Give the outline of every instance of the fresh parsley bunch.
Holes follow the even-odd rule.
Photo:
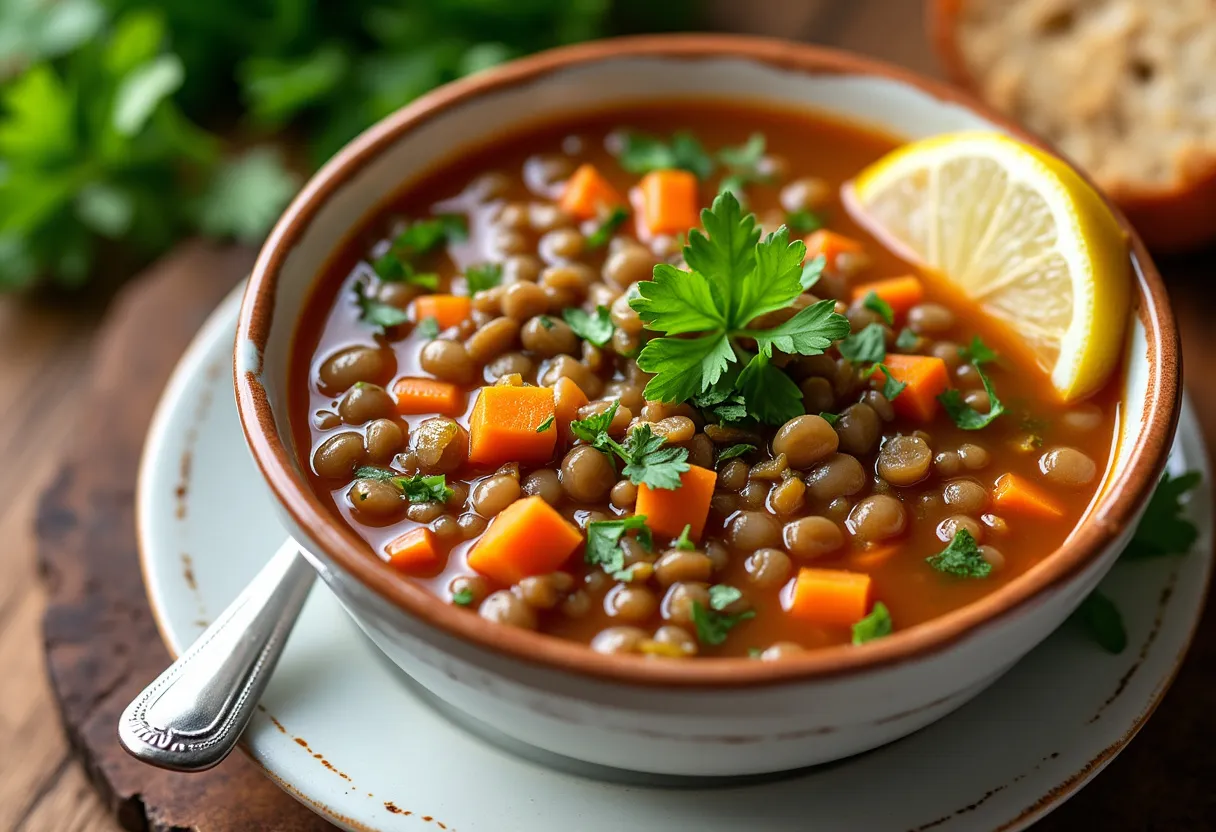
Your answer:
[[[770,328],[756,328],[755,321],[765,315],[791,306],[804,289],[801,281],[806,250],[801,240],[791,242],[784,226],[761,241],[755,215],[744,214],[734,194],[726,190],[701,214],[705,232],[692,230],[683,253],[689,272],[664,263],[655,267],[652,281],[637,283],[639,296],[629,302],[648,328],[664,335],[649,341],[637,357],[639,368],[654,375],[644,391],[647,399],[668,402],[696,401],[701,407],[730,402],[741,406],[741,414],[769,424],[779,424],[804,413],[799,387],[772,361],[775,350],[788,355],[818,355],[849,333],[849,321],[834,311],[834,300],[823,300],[802,309],[783,323]]]

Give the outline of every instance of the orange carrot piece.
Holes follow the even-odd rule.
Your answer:
[[[548,462],[553,454],[557,436],[554,389],[545,387],[511,386],[491,386],[482,388],[472,410],[469,423],[470,450],[468,459],[475,464],[495,465],[511,461],[526,463]],[[537,431],[547,421],[551,423],[542,431]]]
[[[583,541],[581,532],[539,496],[532,496],[514,502],[497,515],[467,556],[468,567],[503,585],[513,585],[525,577],[553,572],[562,566]]]
[[[857,285],[853,290],[853,301],[858,302],[863,301],[872,291],[890,306],[895,316],[902,316],[923,300],[924,288],[920,280],[914,276],[909,275]]]
[[[653,489],[643,483],[638,488],[635,509],[635,514],[647,516],[646,524],[655,532],[672,537],[678,537],[686,525],[690,527],[690,537],[694,540],[699,540],[703,531],[717,479],[717,472],[697,466],[690,466],[689,470],[681,474],[681,487],[677,489]]]
[[[651,235],[666,234],[681,234],[700,224],[699,211],[698,181],[693,173],[682,170],[657,170],[649,173],[640,181],[638,188],[640,199],[639,221]]]
[[[410,530],[391,541],[386,547],[389,563],[396,568],[410,573],[424,572],[438,565],[441,558],[434,533],[428,528],[422,527]]]
[[[441,330],[454,326],[469,318],[471,313],[471,298],[467,297],[447,294],[421,295],[413,301],[413,316],[415,321],[419,322],[429,317],[436,320]]]
[[[821,255],[825,258],[826,265],[830,267],[835,265],[836,258],[842,253],[857,254],[865,253],[863,243],[843,235],[826,229],[818,229],[804,239],[807,250],[806,258],[809,260]]]
[[[592,164],[582,164],[571,176],[566,184],[559,202],[561,208],[570,214],[580,219],[592,219],[616,207],[626,205],[625,201]]]
[[[436,413],[453,416],[462,414],[466,408],[465,394],[457,385],[429,378],[403,377],[393,383],[392,392],[396,400],[398,412],[404,415]]]
[[[867,574],[838,569],[804,568],[800,569],[795,582],[789,614],[797,618],[823,625],[849,626],[864,618],[869,608],[871,578]]]
[[[993,502],[1004,510],[1013,512],[1052,518],[1058,518],[1064,516],[1064,510],[1053,498],[1023,478],[1011,473],[1006,473],[997,478],[993,492]]]
[[[588,404],[589,399],[579,386],[568,377],[560,377],[553,387],[555,397],[556,421],[562,436],[568,440],[573,437],[570,431],[570,423],[578,418],[578,410]]]
[[[930,422],[938,411],[937,397],[950,387],[948,370],[943,360],[934,356],[887,354],[884,363],[894,380],[907,385],[892,403],[897,413],[907,418]]]

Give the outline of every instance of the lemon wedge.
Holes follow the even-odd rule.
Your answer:
[[[989,315],[1006,325],[1049,375],[1053,386],[1064,401],[1077,400],[1101,387],[1119,359],[1130,296],[1130,261],[1125,233],[1100,197],[1075,171],[1054,156],[999,134],[971,132],[943,135],[911,143],[888,154],[862,171],[849,187],[848,200],[859,220],[904,256],[947,281]]]

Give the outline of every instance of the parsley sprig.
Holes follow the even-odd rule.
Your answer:
[[[737,199],[730,192],[719,195],[701,217],[707,234],[693,229],[683,255],[691,270],[685,272],[665,263],[655,266],[653,280],[637,284],[638,296],[629,303],[650,329],[664,334],[648,342],[636,359],[641,370],[655,374],[644,391],[647,399],[678,403],[713,392],[721,403],[734,393],[741,394],[747,415],[766,423],[779,424],[804,412],[798,387],[771,360],[775,349],[787,354],[818,355],[849,332],[848,320],[834,311],[834,301],[823,300],[805,308],[785,322],[768,329],[752,329],[752,322],[764,314],[788,307],[802,293],[801,279],[806,250],[801,240],[790,242],[788,229],[783,226],[762,241],[754,214],[743,214]],[[753,353],[743,342],[754,341],[757,352]]]
[[[621,472],[636,485],[646,485],[651,488],[673,490],[681,486],[681,475],[689,469],[687,449],[667,446],[665,437],[654,434],[649,424],[637,425],[631,430],[623,443],[619,443],[607,434],[620,402],[613,401],[607,409],[586,419],[571,422],[570,428],[574,436],[608,455],[617,457],[625,464]]]
[[[355,478],[387,482],[397,487],[401,492],[404,498],[413,503],[434,502],[447,502],[455,492],[446,484],[445,475],[427,475],[417,474],[407,477],[391,469],[374,466],[359,466],[355,472]]]
[[[696,600],[692,605],[692,617],[696,630],[698,640],[704,644],[714,646],[722,644],[731,630],[740,623],[755,617],[755,610],[749,610],[736,614],[729,614],[723,611],[742,597],[742,592],[735,587],[727,585],[714,585],[709,588],[709,609]]]
[[[974,336],[970,346],[959,349],[959,355],[973,365],[985,391],[989,395],[990,406],[988,412],[981,414],[965,402],[959,390],[952,388],[939,395],[938,400],[957,426],[965,430],[976,430],[984,428],[1005,412],[1005,408],[996,395],[992,383],[982,368],[984,364],[996,361],[997,353],[986,346],[978,336]]]
[[[929,564],[938,571],[958,577],[973,578],[985,578],[992,572],[992,565],[984,558],[974,537],[965,529],[959,529],[943,551],[926,559]]]

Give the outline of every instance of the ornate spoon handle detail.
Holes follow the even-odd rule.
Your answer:
[[[217,765],[235,747],[270,677],[315,578],[315,570],[300,556],[296,542],[289,539],[239,596],[201,636],[124,710],[117,729],[122,746],[136,758],[158,767],[180,771],[201,771]]]

